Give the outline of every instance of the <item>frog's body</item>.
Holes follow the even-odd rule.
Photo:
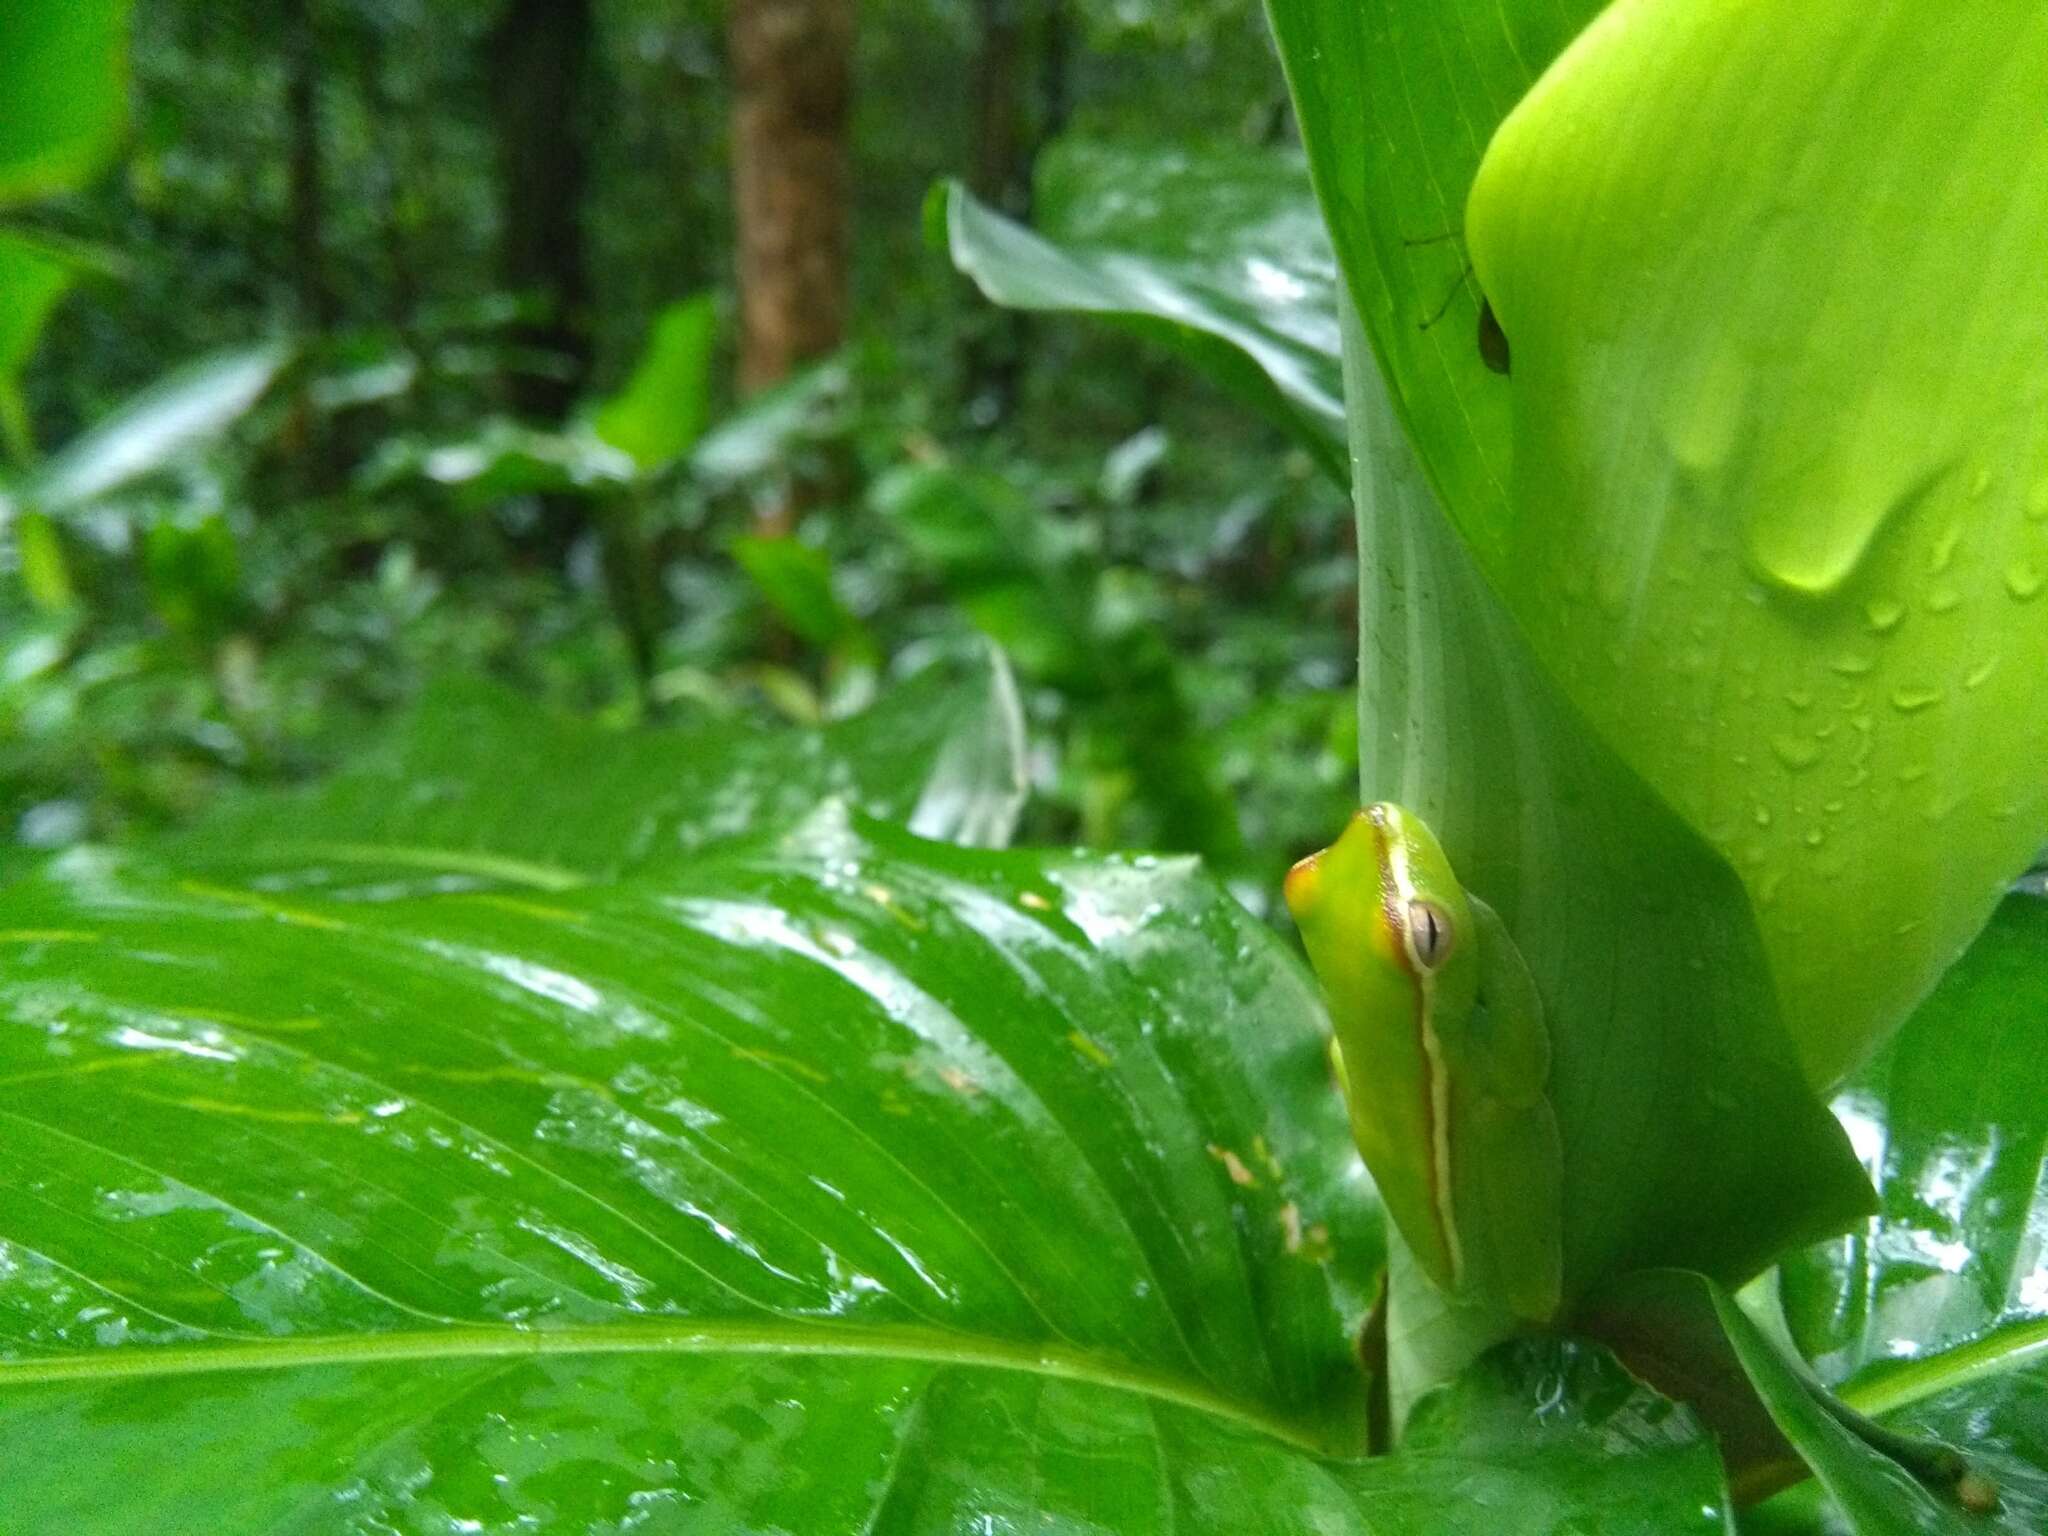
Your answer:
[[[1462,889],[1428,827],[1397,805],[1379,804],[1357,813],[1336,844],[1294,866],[1285,893],[1330,1003],[1339,1073],[1355,1138],[1393,1219],[1424,1270],[1439,1287],[1456,1296],[1504,1307],[1527,1321],[1548,1321],[1561,1300],[1561,1153],[1549,1097],[1550,1044],[1534,979],[1497,914]]]

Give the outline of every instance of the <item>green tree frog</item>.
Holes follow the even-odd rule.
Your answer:
[[[1328,1000],[1335,1030],[1332,1052],[1355,1140],[1401,1235],[1432,1282],[1458,1299],[1501,1308],[1528,1322],[1548,1322],[1559,1309],[1562,1289],[1560,1141],[1549,1097],[1550,1045],[1536,982],[1498,915],[1462,888],[1436,838],[1417,816],[1383,802],[1357,812],[1334,845],[1297,863],[1286,878],[1285,895]]]

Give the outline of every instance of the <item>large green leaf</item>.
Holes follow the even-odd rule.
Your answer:
[[[1725,1531],[1718,1464],[1698,1427],[1593,1356],[1549,1346],[1495,1361],[1420,1414],[1414,1453],[1391,1463],[1328,1459],[1358,1438],[1362,1385],[1350,1343],[1378,1258],[1376,1222],[1328,1082],[1314,995],[1282,946],[1186,862],[954,850],[827,810],[786,835],[652,868],[631,881],[521,897],[467,892],[361,903],[216,885],[138,862],[79,852],[0,892],[0,1165],[13,1192],[0,1213],[0,1424],[37,1454],[6,1459],[0,1489],[10,1521],[64,1531],[666,1529],[728,1532],[995,1529],[1016,1518],[1053,1533],[1430,1532],[1567,1531]]]
[[[340,1495],[350,1461],[421,1415],[490,1457],[503,1411],[556,1438],[552,1475],[627,1512],[626,1490],[689,1489],[683,1446],[750,1497],[774,1500],[790,1455],[812,1468],[813,1498],[867,1499],[895,1438],[960,1393],[995,1415],[1070,1380],[1188,1407],[1295,1445],[1348,1443],[1359,1384],[1347,1341],[1377,1249],[1369,1205],[1329,1095],[1314,998],[1285,952],[1187,866],[958,851],[828,814],[768,845],[668,865],[639,881],[512,898],[486,893],[368,902],[275,896],[80,855],[0,894],[8,961],[0,988],[0,1138],[13,1194],[1,1219],[9,1385],[48,1381],[16,1428],[90,1452],[95,1419],[201,1427],[218,1414],[265,1420],[307,1395],[327,1434],[268,1450],[267,1493]],[[7,1509],[64,1497],[64,1480],[9,1458]],[[240,1497],[144,1480],[144,1501]],[[592,1413],[578,1399],[617,1395],[651,1410]],[[451,1464],[465,1497],[502,1497]],[[1002,1381],[1021,1371],[1041,1383],[1020,1397]],[[233,1483],[224,1446],[208,1483]]]
[[[1398,1457],[1366,1466],[1363,1536],[1412,1532],[1420,1536],[1555,1536],[1733,1532],[1733,1513],[1717,1458],[1700,1454],[1710,1443],[1691,1414],[1646,1390],[1602,1352],[1580,1344],[1532,1338],[1496,1350],[1451,1386],[1427,1397],[1410,1419]],[[1281,1532],[1318,1529],[1292,1511],[1282,1510]]]
[[[1897,1429],[1937,1436],[1964,1450],[1998,1490],[2004,1525],[1958,1527],[1952,1499],[1927,1497],[1824,1417],[1796,1389],[1784,1362],[1739,1319],[1728,1319],[1742,1359],[1798,1450],[1821,1472],[1824,1488],[1806,1485],[1773,1501],[1756,1518],[1759,1533],[1986,1529],[2036,1531],[2048,1526],[2048,1260],[2042,1249],[2048,1202],[2042,1179],[2048,1127],[2048,900],[2016,894],[1890,1046],[1846,1087],[1835,1103],[1882,1194],[1882,1209],[1853,1233],[1787,1258],[1750,1302],[1759,1312],[1782,1305],[1786,1336],[1847,1403]],[[1712,1346],[1674,1351],[1672,1320],[1689,1327],[1697,1285],[1637,1291],[1638,1322],[1611,1308],[1598,1330],[1667,1389],[1708,1390],[1730,1399],[1725,1383],[1710,1383]],[[1745,1482],[1772,1448],[1732,1443],[1746,1428],[1740,1402],[1714,1405],[1715,1427]],[[1930,1524],[1900,1526],[1896,1520],[1914,1509]]]
[[[128,0],[12,0],[0,10],[0,207],[76,186],[92,177],[113,153],[126,126],[126,63]]]
[[[985,847],[1006,843],[1025,796],[1023,722],[1008,668],[994,652],[960,668],[936,667],[904,683],[864,714],[819,730],[756,731],[738,723],[621,732],[558,717],[495,684],[454,678],[434,685],[384,739],[344,772],[292,795],[248,791],[160,846],[166,857],[215,877],[262,876],[335,892],[380,897],[466,886],[565,889],[787,820],[831,794],[929,837]]]
[[[1344,478],[1342,402],[1334,294],[1336,267],[1297,152],[1236,147],[1182,150],[1063,141],[1049,156],[1039,178],[1039,229],[1025,228],[950,184],[938,193],[951,258],[992,301],[1012,308],[1093,313],[1182,353],[1220,383],[1293,432],[1338,479]]]
[[[2034,665],[2048,637],[2048,272],[2038,234],[2048,221],[2048,14],[2030,0],[1931,9],[1905,0],[1792,0],[1763,8],[1624,0],[1574,46],[1499,131],[1472,192],[1470,250],[1513,347],[1514,506],[1496,581],[1547,667],[1611,744],[1743,873],[1810,1078],[1831,1085],[1896,1027],[1987,919],[2005,887],[2048,839],[2048,714]]]

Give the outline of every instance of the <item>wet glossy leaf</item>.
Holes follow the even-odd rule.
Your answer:
[[[951,184],[940,190],[934,207],[954,262],[994,302],[1011,308],[1093,313],[1181,353],[1203,371],[1293,432],[1337,479],[1344,478],[1342,398],[1334,297],[1336,267],[1298,155],[1288,151],[1220,148],[1192,151],[1062,142],[1039,175],[1039,227],[1026,229]]]
[[[2048,710],[2032,662],[2048,641],[2048,273],[2035,235],[2048,221],[2048,15],[2028,0],[1949,8],[1811,0],[1760,9],[1632,0],[1610,9],[1501,127],[1473,188],[1467,235],[1479,274],[1513,345],[1513,512],[1495,579],[1540,657],[1611,745],[1736,866],[1748,888],[1809,1078],[1830,1087],[1881,1043],[1961,952],[2048,837]]]
[[[2041,1249],[2048,1204],[2040,1177],[2048,1143],[2048,900],[2016,894],[1885,1052],[1845,1088],[1835,1104],[1868,1162],[1884,1205],[1867,1226],[1783,1265],[1781,1289],[1801,1347],[1833,1381],[1872,1381],[1920,1369],[1912,1362],[1966,1345],[1979,1352],[2010,1331],[2015,1345],[2048,1348],[2048,1254]]]
[[[1723,1293],[1716,1293],[1716,1305],[1731,1345],[1778,1425],[1813,1468],[1818,1482],[1833,1498],[1858,1536],[1903,1536],[1907,1533],[1956,1536],[1971,1526],[1967,1515],[1915,1480],[1904,1468],[1858,1438],[1826,1412],[1755,1324]]]
[[[47,513],[65,514],[160,471],[219,436],[256,406],[290,358],[289,349],[279,343],[223,351],[177,369],[112,411],[45,461],[23,488],[23,496]]]
[[[1814,1472],[1817,1491],[1825,1494],[1830,1508],[1828,1528],[1849,1536],[2025,1536],[2042,1530],[2041,1518],[2048,1513],[2048,1478],[2007,1464],[1985,1440],[1982,1428],[1956,1442],[1968,1448],[1983,1490],[1997,1489],[1996,1507],[1970,1509],[1952,1488],[1918,1478],[1896,1459],[1851,1430],[1821,1403],[1768,1338],[1730,1297],[1717,1291],[1715,1301],[1728,1338],[1773,1418]],[[1781,1518],[1797,1530],[1801,1522],[1797,1515],[1771,1516],[1771,1528],[1782,1529]]]
[[[674,1460],[694,1441],[734,1513],[792,1496],[781,1473],[809,1431],[824,1436],[800,1463],[843,1504],[885,1483],[892,1442],[962,1392],[996,1418],[1070,1378],[1301,1440],[1346,1441],[1359,1388],[1346,1337],[1375,1255],[1369,1209],[1328,1090],[1313,999],[1285,952],[1187,868],[954,851],[828,817],[776,844],[671,866],[640,881],[514,899],[467,895],[367,904],[268,896],[78,856],[2,895],[6,1161],[24,1198],[8,1203],[5,1316],[15,1382],[38,1381],[39,1442],[103,1419],[266,1417],[306,1391],[369,1453],[445,1393],[432,1433],[474,1436],[486,1460],[536,1456],[509,1491],[448,1458],[454,1513],[505,1520],[528,1477],[586,1483],[588,1495],[708,1496]],[[293,1439],[247,1471],[326,1498],[338,1446]],[[553,1453],[499,1437],[491,1413],[511,1404],[552,1433]],[[371,1476],[363,1496],[432,1505],[402,1479]],[[1002,1382],[1019,1371],[1044,1382],[1018,1398]],[[620,1396],[683,1415],[644,1421]]]
[[[2041,1178],[2048,1126],[2048,901],[2023,894],[2009,898],[1982,936],[1892,1044],[1844,1090],[1836,1105],[1872,1169],[1884,1206],[1867,1227],[1782,1263],[1778,1287],[1796,1343],[1851,1402],[1902,1427],[1920,1427],[1986,1457],[2010,1507],[2030,1517],[2029,1531],[2048,1525],[2048,1257],[2042,1246],[2048,1211]]]
[[[1732,1531],[1732,1512],[1711,1442],[1690,1413],[1647,1390],[1602,1351],[1580,1343],[1527,1338],[1494,1351],[1452,1385],[1425,1399],[1409,1422],[1396,1463],[1419,1469],[1441,1466],[1442,1477],[1422,1480],[1419,1497],[1404,1501],[1392,1490],[1376,1497],[1369,1509],[1376,1520],[1386,1510],[1389,1530],[1436,1534],[1470,1528],[1475,1533],[1664,1531],[1705,1533]]]
[[[993,652],[957,669],[938,667],[900,684],[865,714],[822,728],[761,732],[734,722],[621,732],[555,716],[493,683],[449,679],[430,689],[387,738],[346,771],[296,794],[252,792],[225,803],[196,826],[159,845],[164,857],[217,878],[249,878],[377,898],[456,888],[567,889],[659,859],[787,822],[826,796],[840,796],[870,814],[901,821],[922,835],[980,847],[1005,844],[1024,800],[1023,725],[1008,668]]]
[[[1361,555],[1361,798],[1401,800],[1435,826],[1462,879],[1500,911],[1539,979],[1554,1058],[1552,1091],[1565,1151],[1567,1293],[1643,1266],[1683,1265],[1738,1281],[1785,1246],[1846,1224],[1869,1199],[1839,1130],[1801,1081],[1739,885],[1711,850],[1589,732],[1576,699],[1548,676],[1488,584],[1491,525],[1504,503],[1508,419],[1502,380],[1485,370],[1467,324],[1423,326],[1459,281],[1458,212],[1487,134],[1590,7],[1277,0],[1269,6],[1321,202],[1359,312],[1346,346]],[[1503,1320],[1464,1316],[1416,1290],[1402,1334],[1425,1381],[1500,1330]]]
[[[1714,1453],[1693,1424],[1584,1351],[1537,1345],[1496,1359],[1423,1412],[1410,1456],[1365,1464],[1318,1454],[1356,1441],[1362,1387],[1350,1340],[1379,1256],[1373,1213],[1328,1082],[1318,1007],[1283,947],[1186,863],[949,849],[827,811],[788,835],[562,893],[455,893],[369,904],[229,887],[102,854],[75,853],[0,892],[0,1163],[13,1190],[0,1219],[0,1427],[37,1453],[0,1463],[0,1500],[28,1530],[496,1530],[955,1531],[1022,1521],[1056,1536],[1295,1532],[1367,1535],[1726,1530]]]

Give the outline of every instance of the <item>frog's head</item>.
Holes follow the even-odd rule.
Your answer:
[[[1392,969],[1413,981],[1435,977],[1470,939],[1473,921],[1468,901],[1435,837],[1421,820],[1398,805],[1382,801],[1355,813],[1336,843],[1294,864],[1284,883],[1284,897],[1319,972],[1348,971],[1364,966]]]

